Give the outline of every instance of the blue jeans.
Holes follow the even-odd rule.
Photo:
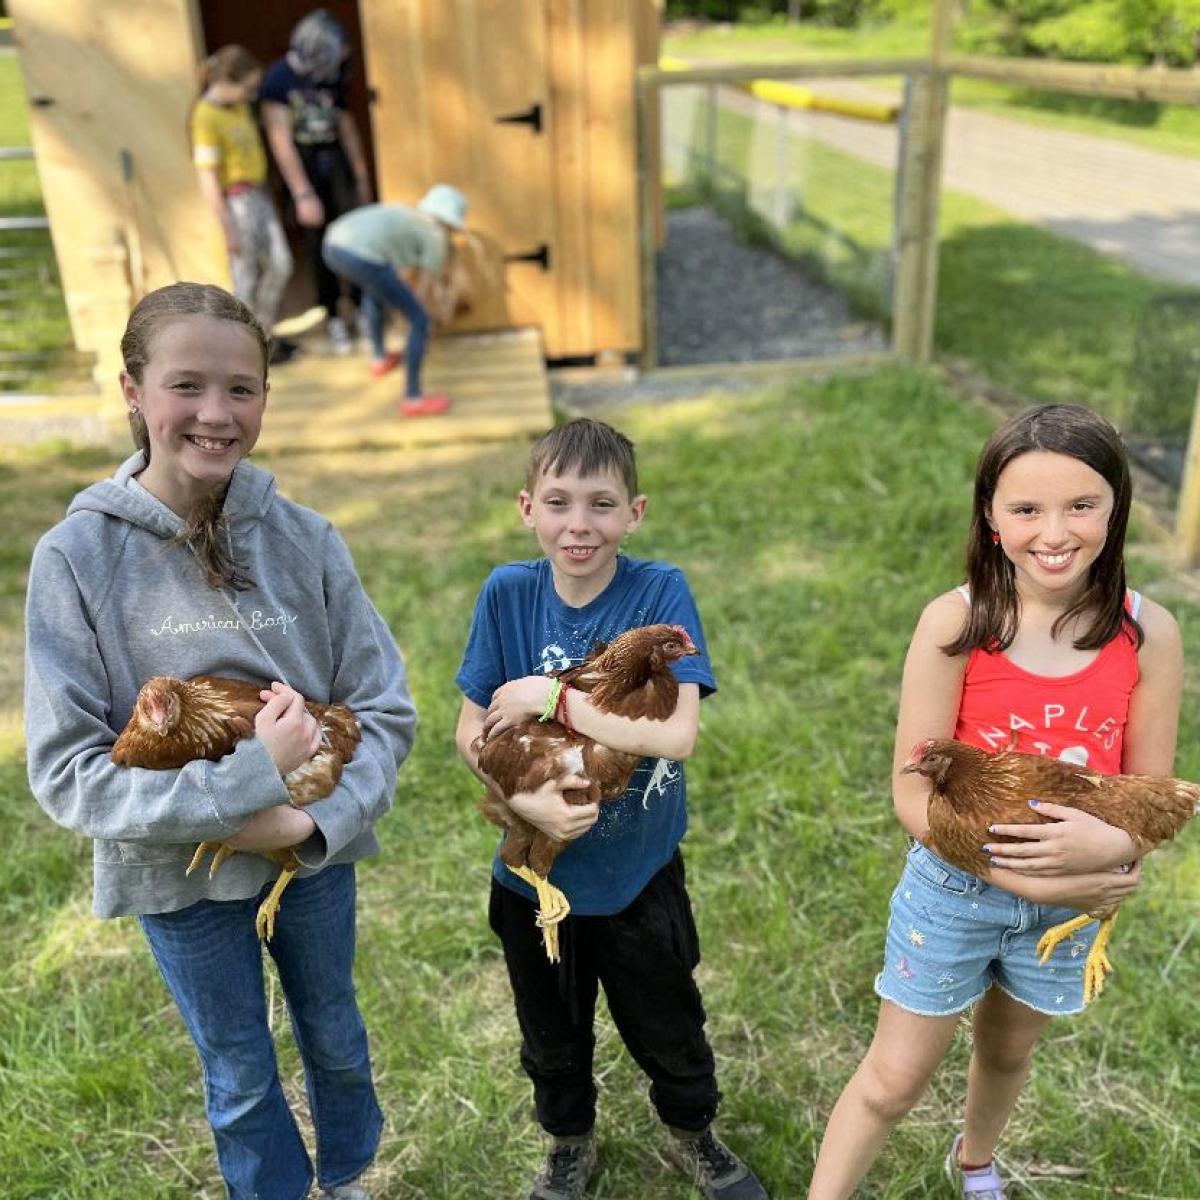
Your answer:
[[[384,337],[384,311],[389,306],[400,310],[408,322],[409,330],[406,348],[406,398],[421,397],[420,373],[430,328],[429,316],[415,294],[391,266],[366,260],[344,248],[325,244],[322,251],[325,263],[332,271],[362,288],[361,311],[367,322],[373,353],[377,360],[386,357]]]
[[[312,1166],[280,1084],[265,1000],[262,948],[254,927],[256,910],[268,887],[258,897],[237,901],[201,901],[179,911],[140,917],[148,943],[199,1053],[203,1070],[207,1114],[214,1134],[220,1167],[232,1200],[303,1200],[313,1180]],[[292,881],[283,897],[274,937],[267,945],[276,964],[305,1071],[308,1098],[316,1132],[318,1179],[325,1189],[355,1179],[372,1161],[380,1139],[382,1116],[373,1087],[365,1029],[356,1002],[352,977],[355,937],[355,875],[353,865],[337,865]]]

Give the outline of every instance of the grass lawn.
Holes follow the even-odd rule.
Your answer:
[[[55,386],[55,363],[73,358],[73,345],[49,235],[40,231],[4,231],[0,233],[0,293],[14,292],[0,297],[0,354],[40,352],[47,356],[38,363],[14,368],[0,361],[0,392],[13,390],[34,391]],[[0,49],[0,147],[23,147],[31,144],[17,57]],[[35,163],[31,160],[0,160],[0,218],[40,215],[44,212]]]
[[[1019,221],[983,201],[946,189],[941,196],[939,278],[935,350],[940,355],[966,360],[995,380],[1040,400],[1084,402],[1102,410],[1128,430],[1186,439],[1195,395],[1194,318],[1200,292],[1156,281],[1081,244]],[[772,238],[850,295],[862,311],[885,320],[889,314],[894,174],[799,134],[793,138],[787,173],[794,199],[792,219],[780,235],[756,217],[745,222],[746,194],[770,191],[777,171],[774,133],[769,121],[757,128],[751,115],[722,107],[718,125],[718,154],[722,172],[717,204],[762,236]],[[668,89],[664,127],[668,136],[701,148],[706,144],[702,106],[674,102]],[[1181,307],[1181,323],[1172,316],[1172,305]]]
[[[1200,107],[1095,98],[959,78],[952,83],[952,102],[1032,123],[1133,142],[1155,150],[1194,157],[1200,154]],[[777,22],[768,24],[667,28],[662,53],[695,59],[774,62],[798,59],[857,59],[924,56],[929,49],[929,31],[923,23],[899,22],[850,31],[808,25],[792,26]],[[877,86],[897,92],[898,80],[879,80]]]
[[[924,601],[958,581],[973,462],[990,420],[915,371],[891,369],[869,376],[626,412],[618,421],[638,442],[651,509],[633,550],[684,565],[700,603],[721,692],[705,706],[699,750],[690,766],[692,827],[684,849],[705,956],[700,972],[725,1096],[723,1128],[782,1200],[801,1196],[827,1112],[871,1036],[885,910],[905,849],[887,794],[891,744],[903,650]],[[491,564],[535,552],[513,511],[527,446],[513,443],[413,453],[278,457],[269,462],[286,493],[331,515],[349,540],[366,583],[405,652],[423,723],[415,752],[402,772],[395,810],[380,826],[384,854],[361,869],[359,986],[389,1125],[372,1181],[381,1200],[453,1200],[522,1195],[539,1152],[501,958],[484,920],[491,832],[474,808],[478,789],[454,757],[455,673],[474,595]],[[131,921],[97,922],[90,917],[90,851],[84,839],[52,825],[26,791],[18,725],[23,571],[33,544],[77,488],[109,471],[116,454],[61,446],[0,450],[0,655],[0,824],[0,920],[6,932],[0,1011],[0,1163],[6,1200],[215,1200],[219,1194],[192,1051]],[[1115,978],[1090,1013],[1052,1028],[1003,1149],[1016,1172],[1038,1171],[1026,1196],[1052,1200],[1123,1196],[1178,1200],[1195,1195],[1200,1077],[1200,959],[1194,954],[1200,854],[1194,833],[1154,858],[1114,940]],[[656,1153],[660,1138],[639,1077],[605,1017],[599,1027],[601,1169],[591,1194],[599,1200],[684,1200],[690,1189],[663,1170]],[[959,1112],[967,1044],[961,1039],[928,1096],[890,1143],[863,1196],[921,1198],[946,1195],[939,1162]],[[1184,702],[1179,773],[1200,777],[1200,706]],[[1131,577],[1154,596],[1171,595],[1151,553],[1135,557]],[[1190,659],[1200,653],[1200,608],[1173,599]],[[285,1032],[280,1060],[290,1095],[301,1096],[296,1054]]]

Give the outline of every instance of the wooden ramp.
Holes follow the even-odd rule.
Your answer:
[[[271,395],[259,447],[267,452],[420,446],[457,441],[494,440],[539,434],[552,425],[547,376],[539,330],[529,329],[445,337],[433,342],[422,373],[426,391],[449,394],[454,404],[446,415],[408,419],[398,416],[397,403],[403,393],[403,366],[380,380],[371,379],[365,357],[319,357],[309,354],[273,371]]]
[[[372,379],[363,353],[341,358],[320,354],[323,340],[314,333],[304,355],[272,372],[270,398],[258,447],[272,453],[411,447],[457,442],[488,441],[534,436],[553,424],[540,331],[528,329],[435,338],[426,361],[422,379],[427,390],[449,394],[454,405],[443,417],[401,418],[396,407],[405,385],[402,366],[380,380]],[[125,406],[114,388],[109,394],[74,397],[0,398],[0,436],[7,442],[27,443],[53,438],[123,447],[129,442]]]

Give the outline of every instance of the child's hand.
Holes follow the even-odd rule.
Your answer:
[[[586,833],[598,820],[599,804],[571,805],[566,802],[561,793],[565,790],[584,790],[590,785],[587,779],[577,775],[569,775],[557,780],[549,780],[534,792],[516,793],[507,800],[508,806],[518,815],[544,833],[560,841],[572,841]]]
[[[276,680],[269,690],[260,691],[260,698],[267,701],[255,718],[256,735],[267,749],[282,778],[312,758],[320,745],[321,731],[318,723],[305,707],[304,698],[299,692]]]
[[[988,842],[993,853],[992,865],[1030,875],[1075,875],[1108,870],[1135,859],[1141,851],[1126,832],[1078,809],[1039,801],[1035,811],[1053,819],[1047,824],[1004,824],[991,827],[991,833],[1022,839],[1015,843]]]
[[[540,716],[544,710],[549,696],[551,681],[550,677],[531,675],[505,683],[493,693],[483,724],[483,734],[485,739],[519,723],[531,716]]]
[[[314,821],[301,809],[288,805],[281,805],[257,812],[237,834],[223,841],[233,850],[253,852],[281,849],[299,844],[307,839],[316,829]]]
[[[1136,890],[1141,878],[1141,862],[1136,860],[1127,870],[1119,869],[1067,876],[1034,878],[1001,869],[989,872],[988,881],[1039,905],[1059,905],[1081,912],[1101,911],[1124,900]]]
[[[325,222],[325,213],[323,203],[315,193],[310,191],[295,200],[296,219],[299,225],[306,228],[320,228]]]

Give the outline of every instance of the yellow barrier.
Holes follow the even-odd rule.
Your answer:
[[[880,101],[867,101],[820,94],[805,86],[779,81],[762,79],[743,84],[731,85],[769,103],[786,108],[819,110],[857,119],[893,124],[898,118],[901,106],[898,102]],[[690,61],[663,55],[658,62],[659,68],[667,71],[688,69],[694,65]]]

